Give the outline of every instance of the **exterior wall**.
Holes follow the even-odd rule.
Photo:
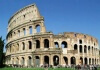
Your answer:
[[[44,24],[44,20],[42,16],[40,14],[35,4],[34,4],[27,6],[20,10],[12,16],[8,23],[9,23],[8,26],[7,43],[6,48],[6,64],[17,64],[25,66],[40,66],[45,64],[54,65],[64,65],[81,64],[100,64],[100,52],[98,43],[97,39],[91,36],[79,33],[70,32],[66,32],[62,34],[54,35],[54,34],[50,32],[46,32],[45,26]],[[37,32],[37,27],[40,26],[40,32]],[[80,48],[80,46],[81,44],[82,48]],[[38,61],[39,63],[35,62]]]

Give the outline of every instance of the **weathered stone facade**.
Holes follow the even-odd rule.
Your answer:
[[[91,36],[79,33],[69,32],[65,32],[62,34],[55,35],[51,32],[47,32],[44,23],[44,19],[40,14],[35,4],[33,4],[28,6],[27,6],[21,9],[16,13],[12,16],[8,23],[8,33],[6,39],[7,37],[6,54],[6,64],[17,64],[26,66],[30,66],[32,65],[36,66],[40,66],[44,64],[54,65],[54,66],[58,65],[62,65],[81,64],[100,64],[99,51],[99,47],[97,39]],[[37,27],[40,26],[40,32],[37,32]]]

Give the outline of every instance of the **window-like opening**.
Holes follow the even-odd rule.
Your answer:
[[[89,58],[89,64],[91,64],[91,58]]]
[[[77,50],[77,44],[74,45],[74,50]]]
[[[59,57],[58,56],[54,56],[53,58],[53,62],[54,66],[60,65],[59,64]]]
[[[30,26],[29,29],[30,34],[32,34],[32,26]]]
[[[85,64],[87,64],[87,58],[84,58]]]
[[[22,56],[22,61],[21,63],[24,67],[25,61],[24,56],[23,58]]]
[[[18,30],[18,37],[20,37],[20,30]]]
[[[25,43],[23,41],[22,43],[23,47],[22,45],[22,50],[25,50]]]
[[[49,66],[49,57],[48,56],[44,56],[44,63]]]
[[[68,64],[68,58],[67,57],[63,57],[64,58],[64,62],[65,62],[67,66]]]
[[[82,53],[82,45],[80,45],[80,53]]]
[[[88,50],[90,51],[90,46],[88,46]]]
[[[33,42],[29,41],[29,49],[32,49],[32,43]]]
[[[84,38],[86,38],[86,35],[84,35]]]
[[[40,25],[36,25],[36,33],[39,33],[41,28]]]
[[[79,44],[82,44],[82,40],[79,40]]]
[[[80,63],[83,64],[83,59],[84,58],[80,57]]]
[[[58,42],[54,42],[56,48],[59,48],[59,46]]]
[[[22,16],[25,18],[25,15]]]
[[[35,64],[37,67],[40,66],[40,60],[39,56],[36,56],[35,59]]]
[[[94,59],[92,57],[92,64],[94,64]]]
[[[63,41],[61,45],[63,49],[64,48],[67,48],[67,42]]]
[[[26,30],[27,29],[23,28],[24,36],[26,35]]]
[[[32,59],[29,55],[28,60],[28,65],[31,66],[32,64]]]
[[[85,44],[84,49],[84,53],[87,53],[87,46]]]
[[[40,48],[40,41],[38,40],[36,40],[36,48]]]
[[[49,48],[49,41],[50,40],[46,39],[44,41],[44,48]]]
[[[92,47],[92,55],[93,53],[93,45]]]
[[[74,64],[75,66],[76,62],[76,58],[75,57],[71,57],[71,64]]]

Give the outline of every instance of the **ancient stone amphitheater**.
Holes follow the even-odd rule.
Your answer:
[[[84,34],[80,33],[70,32],[65,32],[61,34],[55,35],[51,32],[47,32],[44,23],[44,19],[40,14],[38,10],[38,9],[35,4],[33,4],[25,7],[16,12],[10,19],[8,23],[8,30],[6,38],[7,39],[6,50],[6,64],[16,64],[26,66],[40,66],[46,64],[55,66],[59,65],[63,65],[82,64],[100,64],[99,52],[99,48],[98,41],[97,39],[89,35]],[[39,29],[40,27],[40,31]]]

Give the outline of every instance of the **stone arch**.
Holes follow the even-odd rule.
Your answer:
[[[91,64],[91,58],[89,58],[89,64]]]
[[[65,41],[64,40],[61,44],[62,48],[67,48],[68,46],[67,47],[67,42]]]
[[[22,56],[21,65],[23,65],[24,67],[25,62],[25,58],[23,57]]]
[[[25,50],[25,44],[26,43],[22,42],[22,50]]]
[[[55,55],[54,57],[53,55],[53,62],[54,66],[60,65],[59,64],[59,56]]]
[[[30,41],[28,41],[29,47],[29,49],[32,49],[32,42]]]
[[[40,41],[38,40],[36,40],[36,48],[40,48]]]
[[[16,51],[19,51],[19,44],[17,42]]]
[[[44,48],[49,48],[49,40],[48,39],[44,39]]]
[[[92,64],[94,64],[94,58],[92,58]]]
[[[92,47],[92,55],[93,53],[93,45]]]
[[[28,56],[28,65],[31,66],[32,64],[32,57],[30,56]]]
[[[88,64],[88,60],[85,56],[84,61],[85,62],[83,63]]]
[[[26,34],[26,30],[27,29],[23,28],[24,37]]]
[[[79,46],[80,53],[82,53],[82,45]]]
[[[87,47],[88,46],[84,45],[84,53],[87,53]]]
[[[37,33],[41,32],[41,26],[38,24],[35,26],[36,32]]]
[[[48,65],[49,67],[49,56],[44,56],[44,63]]]
[[[68,59],[65,55],[63,58],[64,60],[64,62],[67,66],[68,64]]]
[[[79,43],[80,44],[82,44],[82,40],[80,38]]]
[[[59,48],[59,43],[58,42],[54,42],[56,48]]]
[[[20,37],[20,30],[18,30],[18,37]]]
[[[83,64],[83,59],[84,58],[80,57],[80,63]]]
[[[17,56],[16,61],[17,66],[19,63],[19,58]]]
[[[77,50],[78,47],[76,43],[74,46],[74,50]]]
[[[39,56],[35,56],[35,64],[37,67],[40,66],[40,57]]]
[[[70,59],[71,64],[76,64],[76,59],[73,55]]]
[[[29,34],[33,34],[32,33],[33,29],[32,31],[32,26],[29,26]]]

